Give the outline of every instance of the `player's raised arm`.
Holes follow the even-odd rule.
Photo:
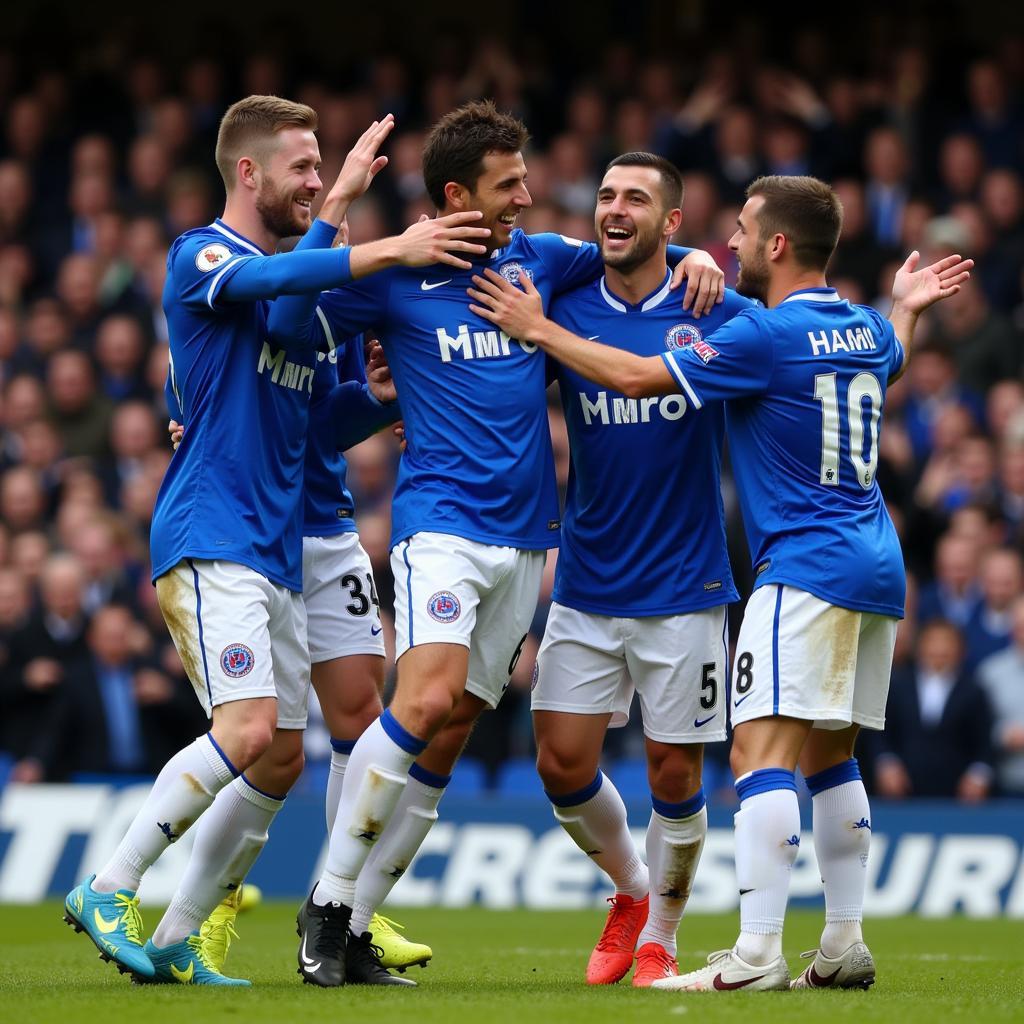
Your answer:
[[[915,250],[909,256],[895,276],[892,290],[893,306],[888,318],[905,352],[902,366],[892,380],[898,379],[905,371],[911,357],[913,337],[918,317],[925,310],[937,302],[951,297],[958,293],[962,284],[968,280],[975,261],[968,259],[964,260],[958,255],[951,255],[919,270],[920,253]]]
[[[490,229],[473,225],[484,217],[480,211],[467,210],[432,219],[422,220],[410,226],[401,235],[354,247],[351,251],[351,272],[354,280],[391,266],[400,265],[412,267],[426,266],[440,263],[460,269],[472,269],[472,263],[461,255],[482,255],[487,249],[481,242],[490,236]]]
[[[629,397],[674,393],[678,389],[665,364],[657,357],[643,357],[581,338],[559,326],[544,315],[541,297],[527,274],[521,277],[522,290],[489,269],[482,276],[473,276],[475,288],[466,290],[475,303],[470,305],[470,310],[495,324],[511,337],[536,344],[553,358],[591,380],[616,390]]]

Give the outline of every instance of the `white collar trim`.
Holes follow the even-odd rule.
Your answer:
[[[844,301],[835,289],[827,288],[825,289],[808,289],[795,292],[785,298],[783,302],[795,301],[836,303]]]
[[[259,256],[266,255],[256,246],[230,230],[216,221],[209,226],[224,235],[237,244]]]
[[[640,312],[645,312],[658,306],[664,301],[671,289],[672,274],[670,269],[666,274],[666,278],[659,290],[645,300],[640,307]],[[624,313],[629,312],[629,306],[611,294],[607,288],[605,276],[600,279],[600,289],[602,296],[608,305],[619,312]]]

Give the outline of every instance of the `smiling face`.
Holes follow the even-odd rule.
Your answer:
[[[766,200],[761,196],[755,196],[747,200],[737,220],[738,228],[728,243],[730,249],[735,255],[740,268],[735,290],[743,295],[766,303],[770,278],[770,264],[766,252],[772,240],[761,238],[758,215]]]
[[[259,187],[256,199],[256,207],[267,230],[280,238],[304,234],[311,224],[311,203],[323,186],[319,176],[320,154],[315,135],[309,129],[287,128],[277,133],[273,146],[268,148],[259,165]]]
[[[595,213],[595,228],[604,264],[627,274],[649,260],[678,227],[682,213],[677,209],[666,209],[659,170],[651,167],[620,165],[609,168],[598,191]]]
[[[473,190],[467,190],[463,209],[478,210],[484,214],[483,219],[473,226],[489,228],[492,236],[482,242],[491,250],[507,245],[521,211],[531,206],[533,201],[526,186],[527,169],[522,153],[489,152],[482,158],[483,169]]]

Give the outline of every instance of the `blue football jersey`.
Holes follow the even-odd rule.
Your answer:
[[[899,542],[876,480],[879,432],[887,382],[903,365],[904,351],[890,324],[875,310],[843,301],[832,288],[798,290],[773,309],[746,310],[701,343],[662,356],[683,393],[695,407],[726,399],[728,439],[757,585],[776,583],[800,588],[834,605],[862,611],[903,617],[905,574]]]
[[[327,329],[342,338],[372,327],[381,339],[399,394],[408,445],[401,459],[392,510],[392,545],[420,531],[441,532],[489,544],[537,550],[558,545],[560,518],[547,416],[545,359],[534,345],[509,338],[489,322],[469,312],[467,293],[474,271],[437,265],[425,268],[396,267],[323,294],[312,324],[315,344],[324,344]],[[489,266],[514,283],[526,272],[548,303],[553,295],[599,276],[602,265],[596,245],[552,234],[528,236],[516,229],[508,245],[476,263],[478,268]]]
[[[266,256],[259,248],[219,222],[184,233],[170,246],[163,300],[170,338],[170,384],[186,432],[159,489],[151,529],[152,578],[156,579],[184,558],[219,559],[240,563],[293,590],[301,590],[302,479],[309,404],[316,354],[311,347],[277,348],[267,338],[269,300],[226,302],[219,297],[226,284],[253,257]]]
[[[339,346],[331,345],[327,352],[318,352],[310,410],[310,427],[306,450],[304,474],[304,517],[303,536],[332,536],[355,530],[354,503],[346,484],[347,462],[335,443],[330,397],[333,389],[342,381],[366,381],[360,337]]]
[[[635,399],[605,389],[563,366],[556,368],[570,441],[571,467],[553,598],[560,604],[600,615],[635,617],[681,614],[738,600],[728,560],[720,480],[725,411],[718,403],[697,412],[682,395]],[[692,346],[752,303],[727,289],[725,301],[699,320],[680,310],[680,293],[670,291],[668,270],[662,286],[635,306],[610,292],[604,277],[556,299],[550,317],[572,332],[644,357]]]

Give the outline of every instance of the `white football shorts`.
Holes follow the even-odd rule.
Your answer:
[[[582,714],[611,714],[610,727],[625,726],[635,691],[639,698],[644,734],[655,741],[677,744],[716,742],[726,739],[728,650],[726,634],[728,609],[724,606],[678,615],[632,618],[597,615],[553,603],[539,652],[531,703],[532,711],[555,711]]]
[[[186,559],[156,580],[157,599],[173,641],[199,699],[210,716],[215,706],[243,699],[274,697],[278,700],[278,728],[304,729],[310,676],[310,663],[306,645],[306,614],[301,595],[271,581],[249,567],[229,561]]]
[[[303,538],[303,596],[307,617],[308,646],[311,663],[316,664],[351,655],[366,654],[384,656],[385,650],[377,594],[369,558],[353,531],[332,536]]]
[[[508,684],[535,613],[547,551],[535,551],[485,544],[451,535],[423,531],[399,543],[390,554],[395,583],[396,658],[415,646],[432,643],[457,643],[470,649],[467,690],[495,708]]]
[[[876,730],[883,729],[897,622],[893,617],[847,609],[830,604],[802,590],[771,583],[753,591],[742,622],[732,674],[731,724],[777,715],[813,721],[817,728],[840,729],[852,724]]]

